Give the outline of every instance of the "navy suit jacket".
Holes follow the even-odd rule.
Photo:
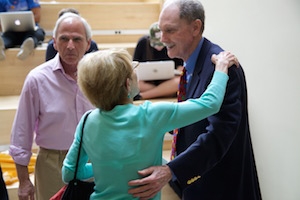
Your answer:
[[[224,100],[220,110],[218,113],[203,120],[188,126],[180,129],[177,139],[177,152],[178,156],[168,164],[176,177],[175,185],[177,185],[185,200],[252,200],[256,200],[261,199],[261,196],[255,163],[249,129],[247,103],[247,90],[244,73],[242,68],[231,67],[229,70],[229,80]],[[204,38],[204,42],[199,54],[187,93],[187,98],[196,98],[200,97],[207,87],[211,79],[214,72],[214,66],[210,59],[213,53],[217,54],[223,50],[217,45]]]

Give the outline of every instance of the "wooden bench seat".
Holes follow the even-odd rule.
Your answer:
[[[63,8],[74,8],[78,10],[81,16],[85,18],[89,23],[93,31],[93,38],[97,43],[132,42],[137,42],[140,37],[149,32],[149,27],[153,22],[157,21],[161,7],[161,3],[157,2],[71,2],[41,2],[42,14],[40,24],[45,31],[48,38],[52,36],[52,32],[60,10]]]
[[[19,48],[8,49],[5,51],[6,55],[6,59],[0,62],[0,96],[13,95],[19,95],[21,91],[25,78],[29,71],[35,67],[41,64],[45,61],[45,55],[47,43],[42,44],[44,45],[39,46],[34,50],[33,54],[29,56],[26,60],[20,60],[16,58]],[[122,48],[127,49],[130,54],[133,55],[136,43],[104,43],[102,44],[98,44],[98,49],[118,48]]]
[[[1,96],[0,99],[0,125],[1,123],[0,130],[0,145],[6,145],[10,143],[10,136],[12,124],[14,119],[15,113],[17,109],[19,101],[19,96]]]
[[[127,2],[121,1],[106,1],[102,0],[96,2],[48,1],[41,1],[42,13],[41,22],[40,24],[45,30],[47,34],[46,43],[52,36],[52,31],[59,12],[62,8],[71,7],[77,9],[80,13],[91,25],[93,32],[93,40],[99,44],[99,49],[116,48],[126,48],[132,56],[137,42],[140,37],[148,33],[148,29],[151,24],[158,19],[158,17],[160,10],[160,0],[139,0],[141,1],[136,0]],[[35,52],[23,61],[17,59],[16,56],[19,50],[18,48],[6,49],[6,58],[4,61],[0,61],[0,96],[13,95],[19,95],[21,91],[25,78],[29,71],[45,61],[45,52],[47,43],[35,48]]]

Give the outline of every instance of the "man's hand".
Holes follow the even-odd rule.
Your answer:
[[[31,181],[29,177],[28,168],[28,166],[24,166],[22,165],[16,164],[16,167],[19,181],[19,185],[18,192],[19,200],[34,200],[35,188]]]
[[[34,200],[34,198],[35,190],[33,185],[30,180],[31,179],[29,179],[25,181],[21,183],[20,183],[18,191],[19,200]]]
[[[164,185],[165,185],[171,180],[172,176],[172,174],[170,168],[166,165],[162,165],[164,166],[155,166],[147,168],[137,172],[142,176],[146,178],[144,178],[130,181],[128,184],[130,186],[138,186],[134,188],[129,190],[128,192],[134,196],[140,198],[140,200],[144,200],[152,198],[162,189]]]

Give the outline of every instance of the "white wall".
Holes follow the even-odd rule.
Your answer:
[[[245,71],[248,86],[250,125],[254,149],[262,193],[264,200],[300,200],[300,194],[300,0],[202,0],[206,13],[206,25],[204,36],[237,55]]]

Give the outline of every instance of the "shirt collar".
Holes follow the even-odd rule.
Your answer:
[[[195,50],[194,51],[188,59],[184,64],[185,67],[186,65],[187,72],[188,74],[192,74],[194,70],[196,64],[197,58],[202,47],[204,41],[204,37],[202,37]]]
[[[54,71],[56,71],[60,70],[64,75],[66,75],[65,71],[61,63],[59,53],[57,53],[53,59],[52,59],[54,63],[52,69]]]

